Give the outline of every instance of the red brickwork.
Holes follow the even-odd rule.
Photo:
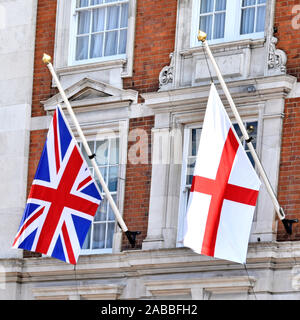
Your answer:
[[[278,198],[280,204],[284,209],[288,219],[298,218],[300,221],[300,98],[296,99],[287,99],[285,105],[285,117],[283,125],[282,145],[281,156],[279,181],[278,192]],[[278,31],[274,34],[278,39],[277,48],[285,51],[287,55],[287,73],[296,77],[300,82],[300,18],[299,0],[281,1],[277,0],[275,10],[275,26]],[[279,222],[277,240],[300,240],[300,223],[293,226],[293,236],[288,236],[285,231],[281,222]]]
[[[275,26],[277,29],[277,33],[274,33],[278,40],[277,48],[285,51],[288,58],[287,62],[287,66],[288,74],[292,75],[297,77],[298,81],[300,81],[300,17],[300,9],[296,10],[296,5],[299,8],[300,3],[299,0],[288,0],[290,1],[276,0],[275,17]],[[296,21],[298,18],[299,17],[299,21]],[[299,11],[298,15],[296,11]]]
[[[142,93],[158,91],[159,85],[159,73],[163,67],[170,64],[169,54],[174,51],[176,23],[177,4],[177,0],[143,0],[137,2],[136,28],[134,52],[134,64],[133,77],[124,80],[124,89],[132,88]]]
[[[52,77],[47,67],[42,61],[43,54],[46,53],[53,57],[55,36],[56,14],[56,10],[57,0],[38,0],[36,32],[35,48],[34,71],[33,85],[32,108],[32,116],[41,116],[45,115],[45,112],[41,105],[41,101],[46,100],[56,93],[56,90],[51,87],[52,83],[51,84]]]
[[[150,196],[151,176],[152,165],[151,164],[151,130],[154,125],[154,116],[130,119],[129,131],[131,132],[136,129],[142,129],[143,135],[144,136],[146,132],[147,139],[144,139],[137,134],[135,140],[128,143],[128,151],[132,148],[137,151],[136,152],[137,157],[141,159],[142,164],[135,164],[131,163],[130,157],[128,157],[125,188],[125,200],[123,217],[127,226],[130,231],[141,231],[141,235],[137,236],[136,248],[141,248],[142,242],[146,236],[148,223],[148,216]],[[128,240],[123,237],[123,249],[131,249]],[[148,158],[143,157],[143,151],[140,150],[148,150],[147,154]],[[141,148],[134,148],[135,144]]]
[[[285,114],[283,129],[282,144],[279,184],[278,193],[280,205],[284,208],[287,218],[291,219],[298,218],[300,222],[300,98],[294,99],[286,99]],[[284,230],[282,223],[279,223],[278,234],[278,240],[300,240],[300,223],[294,225],[293,230],[293,234],[290,238]]]

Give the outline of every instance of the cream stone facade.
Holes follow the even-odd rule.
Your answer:
[[[159,91],[142,93],[143,102],[138,101],[138,91],[123,88],[122,79],[131,76],[133,71],[135,14],[137,1],[131,1],[129,20],[131,28],[128,39],[128,58],[124,60],[109,61],[88,65],[68,66],[68,38],[70,34],[70,22],[67,18],[70,7],[69,1],[58,1],[54,63],[67,94],[85,132],[89,133],[94,128],[98,132],[104,129],[120,130],[123,138],[122,149],[123,158],[121,179],[126,180],[126,157],[128,150],[128,124],[131,118],[154,116],[155,124],[152,130],[152,173],[147,235],[140,250],[121,250],[121,231],[115,227],[113,253],[81,255],[76,267],[47,257],[23,258],[21,250],[10,249],[12,242],[19,225],[26,201],[27,173],[30,131],[48,129],[54,105],[62,102],[59,93],[40,103],[48,115],[31,118],[31,105],[37,0],[0,1],[0,16],[5,18],[0,27],[0,37],[5,45],[0,45],[0,128],[0,189],[1,193],[0,212],[0,299],[57,299],[61,300],[100,299],[193,299],[200,300],[241,299],[245,300],[264,299],[273,300],[300,299],[300,241],[276,242],[277,223],[276,214],[266,190],[262,185],[252,228],[247,259],[247,269],[242,265],[198,255],[181,245],[183,213],[182,186],[182,158],[185,130],[193,125],[202,125],[209,91],[210,73],[215,77],[211,64],[207,63],[202,46],[191,47],[193,0],[178,0],[175,46],[174,52],[170,53],[170,64],[164,67],[159,77],[160,85]],[[255,119],[258,123],[257,151],[274,190],[278,187],[284,107],[286,98],[300,98],[300,86],[295,77],[286,73],[286,53],[276,48],[277,41],[273,34],[275,0],[270,0],[267,5],[265,37],[258,39],[247,39],[210,45],[243,119]],[[122,214],[125,186],[121,181],[119,205]],[[234,120],[224,96],[216,81],[222,99],[232,120]]]

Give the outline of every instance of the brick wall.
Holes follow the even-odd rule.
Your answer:
[[[290,1],[277,0],[275,10],[275,25],[277,29],[277,33],[274,33],[278,40],[277,48],[285,51],[288,58],[287,62],[287,66],[288,74],[295,76],[300,80],[300,18],[297,22],[297,14],[295,10],[293,14],[293,9],[296,10],[296,6],[300,6],[299,0],[288,0]],[[300,8],[298,10],[299,14],[300,14]]]
[[[134,58],[133,77],[124,80],[124,89],[130,88],[139,91],[140,93],[157,91],[159,86],[159,73],[163,67],[170,64],[169,54],[174,51],[174,47],[176,24],[177,0],[145,0],[141,1],[137,1],[136,30],[134,52]]]
[[[284,209],[288,219],[298,218],[300,222],[300,98],[294,99],[287,99],[285,107],[285,115],[283,128],[281,157],[278,196],[279,203]],[[281,222],[278,227],[278,240],[300,240],[300,223],[294,225],[293,230],[293,235],[289,237],[286,233]]]
[[[32,106],[32,116],[41,116],[45,115],[45,112],[41,105],[41,101],[46,100],[56,93],[56,90],[51,87],[51,83],[52,77],[47,67],[42,61],[43,54],[46,53],[53,57],[55,36],[56,14],[56,10],[57,0],[39,0],[38,3],[37,14],[36,35],[35,48],[34,71]]]
[[[278,198],[280,205],[284,208],[287,218],[293,219],[297,217],[300,221],[300,98],[295,99],[287,99],[285,105],[285,116],[283,126],[282,144],[280,168],[278,192]],[[296,77],[300,82],[300,18],[297,22],[297,12],[295,11],[297,5],[300,14],[299,0],[282,1],[277,0],[275,11],[275,27],[278,29],[275,35],[278,39],[277,48],[284,50],[287,55],[287,73]],[[293,226],[293,236],[288,236],[285,231],[281,222],[279,222],[278,227],[277,240],[300,240],[300,223]]]
[[[141,235],[137,236],[136,247],[137,249],[141,248],[142,242],[146,236],[147,232],[151,181],[151,172],[152,168],[151,161],[151,130],[154,125],[154,116],[140,118],[130,119],[129,128],[129,133],[136,129],[141,129],[143,134],[148,138],[144,139],[140,135],[136,134],[136,139],[128,139],[134,141],[129,141],[128,146],[128,150],[133,149],[142,163],[134,165],[128,156],[125,189],[125,200],[123,217],[127,226],[130,231],[140,231]],[[123,237],[123,249],[131,249],[130,245],[125,237]],[[145,158],[141,150],[145,150],[148,152],[144,154],[149,158]],[[141,148],[132,148],[136,144]]]

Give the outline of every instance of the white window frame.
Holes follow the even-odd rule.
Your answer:
[[[177,242],[176,245],[178,247],[183,247],[183,243],[184,223],[183,223],[185,218],[187,206],[187,197],[188,193],[187,190],[186,183],[188,164],[189,147],[191,134],[192,129],[202,128],[203,124],[198,122],[184,126],[184,130],[183,145],[182,168],[181,172],[180,193],[179,203],[178,222]],[[260,122],[258,117],[250,117],[243,120],[244,124],[251,122],[257,122],[256,150],[259,150],[259,148],[261,133]],[[243,142],[243,146],[245,146]],[[235,122],[232,123],[235,124]]]
[[[91,141],[100,141],[106,139],[115,138],[119,138],[119,170],[118,174],[117,199],[116,204],[119,209],[121,215],[123,215],[124,200],[125,194],[125,180],[126,172],[127,150],[128,126],[128,120],[121,120],[117,122],[107,122],[101,126],[90,123],[86,123],[81,125],[85,135],[88,142]],[[115,218],[114,236],[113,234],[112,248],[94,249],[91,247],[88,249],[81,249],[80,255],[103,254],[112,253],[121,251],[122,239],[122,232],[117,225],[117,222]],[[77,141],[80,143],[80,139],[76,136]]]
[[[215,44],[227,42],[237,41],[245,39],[261,39],[265,37],[265,32],[258,32],[241,35],[240,33],[241,15],[242,4],[242,0],[227,0],[226,12],[225,23],[224,38],[208,40],[208,44]],[[199,46],[203,43],[198,41],[197,37],[199,29],[200,5],[202,0],[193,0],[193,4],[191,28],[191,34],[190,43],[191,47],[195,47]],[[268,0],[266,2],[266,9],[268,5]],[[266,12],[267,15],[267,9]]]
[[[71,9],[70,33],[69,50],[68,65],[72,66],[81,65],[100,62],[116,60],[125,59],[128,57],[127,53],[129,45],[129,41],[133,41],[129,35],[130,27],[129,18],[128,16],[127,33],[126,54],[118,54],[110,56],[106,56],[95,58],[91,58],[80,60],[76,60],[76,39],[77,33],[78,17],[79,15],[77,14],[79,11],[88,10],[110,6],[126,3],[130,6],[130,0],[121,0],[114,2],[96,5],[87,7],[89,9],[83,8],[76,8],[76,0],[72,0]],[[91,34],[91,29],[90,32]],[[129,10],[130,13],[130,9]]]

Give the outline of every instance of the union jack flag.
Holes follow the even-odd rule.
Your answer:
[[[68,126],[60,107],[58,106],[55,112],[50,126],[45,144],[30,192],[20,226],[13,244],[13,248],[20,248],[44,254],[72,264],[76,264],[82,246],[94,216],[102,199],[99,189],[92,176],[71,131]]]

